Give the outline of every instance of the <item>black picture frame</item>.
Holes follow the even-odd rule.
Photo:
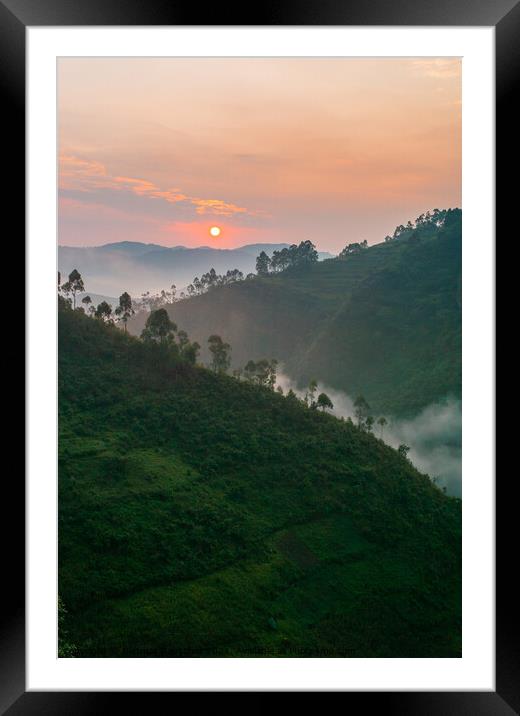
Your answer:
[[[23,187],[25,180],[25,32],[27,26],[129,25],[238,25],[494,26],[496,33],[496,86],[497,170],[510,161],[518,115],[513,111],[513,88],[520,64],[520,2],[513,0],[377,0],[366,3],[341,0],[307,0],[299,6],[289,2],[267,0],[247,12],[244,7],[214,5],[200,6],[171,0],[0,0],[0,84],[2,92],[1,114],[4,125],[4,140],[14,152],[10,164],[9,207],[20,227],[25,212]],[[13,470],[4,482],[4,499],[14,520],[9,528],[4,518],[4,575],[9,575],[2,590],[6,605],[2,611],[0,638],[0,712],[15,716],[22,714],[98,714],[125,707],[120,699],[131,700],[130,707],[139,709],[144,697],[153,698],[156,710],[163,711],[177,693],[25,692],[25,578],[24,489],[23,478]],[[502,483],[497,493],[497,568],[496,625],[496,692],[344,692],[348,708],[370,707],[390,713],[430,715],[460,714],[500,716],[520,712],[520,676],[518,668],[517,591],[510,588],[508,577],[512,573],[510,545],[515,542],[515,522],[508,513],[512,500],[513,479]],[[497,217],[501,206],[514,205],[512,193],[518,183],[501,179],[497,196]]]

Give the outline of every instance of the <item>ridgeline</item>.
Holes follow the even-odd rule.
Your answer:
[[[450,396],[461,398],[461,238],[462,214],[459,209],[439,213],[443,220],[429,219],[414,225],[398,227],[392,239],[370,247],[352,243],[353,251],[339,258],[291,267],[282,272],[214,288],[203,294],[167,306],[172,319],[203,347],[203,358],[206,337],[215,332],[232,346],[232,366],[242,368],[250,357],[276,357],[291,378],[304,387],[312,377],[333,388],[345,391],[351,396],[364,395],[376,412],[399,416],[412,416],[428,405]],[[129,323],[129,329],[139,335],[147,314],[138,314]]]

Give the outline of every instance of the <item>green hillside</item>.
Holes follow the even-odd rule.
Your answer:
[[[61,631],[76,656],[265,656],[454,657],[461,655],[461,582],[460,501],[445,495],[392,448],[350,423],[305,407],[300,401],[176,360],[158,345],[147,345],[115,328],[61,306],[59,317],[59,591],[65,610]],[[326,283],[310,292],[306,276],[293,277],[290,295],[295,302],[298,293],[316,306],[327,306]],[[281,279],[240,285],[240,291],[287,292]],[[334,262],[325,267],[334,274]]]
[[[375,411],[396,415],[412,415],[430,403],[449,396],[461,397],[461,211],[452,211],[443,227],[430,224],[402,232],[399,239],[375,245],[345,259],[334,259],[214,289],[206,294],[175,303],[168,309],[172,318],[204,347],[209,334],[216,332],[232,346],[233,365],[242,367],[249,359],[278,358],[291,378],[304,385],[312,378],[354,396],[363,393]],[[131,329],[138,334],[144,325],[145,315],[134,318]]]

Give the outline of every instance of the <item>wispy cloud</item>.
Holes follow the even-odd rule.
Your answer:
[[[448,78],[456,78],[461,76],[461,61],[456,58],[429,58],[425,59],[420,59],[412,61],[412,66],[418,73],[428,77],[445,79]]]
[[[230,217],[236,214],[244,214],[256,217],[260,213],[221,199],[195,197],[186,195],[177,188],[163,189],[149,180],[131,177],[111,175],[100,161],[86,159],[69,154],[64,154],[60,157],[59,170],[59,186],[61,190],[85,192],[89,193],[102,189],[107,189],[130,192],[138,196],[161,200],[171,203],[179,203],[192,204],[195,208],[195,213],[199,215],[209,214],[219,216]]]

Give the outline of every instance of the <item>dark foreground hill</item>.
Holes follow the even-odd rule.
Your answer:
[[[266,277],[217,288],[204,295],[178,302],[168,309],[172,318],[204,347],[210,333],[217,333],[232,346],[233,365],[243,367],[249,359],[278,358],[291,378],[305,386],[312,377],[353,397],[362,393],[376,412],[399,416],[415,414],[429,404],[450,396],[461,398],[461,211],[450,212],[445,226],[427,225],[403,232],[399,239],[373,246],[344,259],[333,259]],[[142,329],[146,316],[136,316],[131,330],[138,332]]]
[[[68,309],[59,311],[59,592],[66,610],[61,636],[71,643],[76,656],[270,656],[457,657],[461,652],[461,620],[460,501],[446,496],[397,452],[355,426],[263,388],[178,362],[116,329]]]

